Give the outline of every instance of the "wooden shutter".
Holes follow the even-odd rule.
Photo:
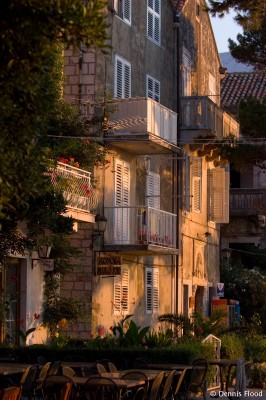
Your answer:
[[[123,20],[126,22],[131,25],[131,0],[123,0]]]
[[[183,95],[186,96],[191,96],[191,57],[189,52],[184,48],[183,49]]]
[[[156,173],[150,171],[148,175],[148,203],[149,207],[154,207],[152,208],[160,209],[160,175]]]
[[[210,219],[217,223],[229,223],[229,173],[223,168],[216,168],[210,171]]]
[[[122,267],[121,271],[121,275],[116,275],[114,278],[114,298],[113,302],[114,304],[113,309],[113,313],[116,315],[123,315],[123,313],[128,313],[129,301],[129,273],[128,268]]]
[[[190,161],[190,157],[186,154],[185,158],[184,169],[184,197],[185,195],[184,202],[184,207],[187,212],[190,212],[191,210],[191,180]]]
[[[154,268],[146,268],[145,271],[145,277],[146,299],[146,311],[147,313],[151,313],[154,311],[158,311],[159,309],[159,273],[158,269]]]
[[[129,239],[129,208],[128,208],[130,201],[130,167],[129,163],[116,159],[115,162],[115,185],[114,207],[115,205],[114,214],[114,239],[116,243],[128,243]]]
[[[191,168],[192,178],[192,184],[191,182],[192,189],[192,211],[195,212],[200,212],[201,210],[201,204],[202,198],[201,200],[202,194],[202,161],[200,157],[194,157],[192,160]]]
[[[115,97],[118,98],[122,98],[123,96],[123,64],[121,60],[122,59],[116,58],[116,62],[115,81]]]

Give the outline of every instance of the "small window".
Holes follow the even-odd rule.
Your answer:
[[[183,48],[183,54],[182,58],[183,66],[183,75],[182,73],[183,81],[183,95],[186,96],[191,96],[191,57],[190,53],[187,49]]]
[[[117,56],[116,55],[115,62],[115,75],[114,92],[114,96],[117,98],[127,98],[131,97],[131,64],[121,57]]]
[[[229,172],[224,168],[215,168],[210,171],[210,220],[217,223],[229,223]]]
[[[160,28],[161,23],[160,10],[161,4],[160,0],[147,0],[147,34],[148,38],[155,42],[155,43],[160,44],[160,40],[161,32],[160,34],[161,26]]]
[[[145,269],[145,273],[146,303],[146,313],[151,313],[159,311],[159,270],[155,268],[147,268]]]
[[[131,25],[131,0],[113,0],[114,8],[116,12],[116,15],[120,18],[125,22]]]
[[[128,268],[123,267],[121,270],[121,275],[118,275],[114,277],[114,291],[113,310],[113,314],[116,315],[123,315],[128,313],[129,299],[129,273]]]
[[[191,181],[192,189],[192,212],[201,212],[202,194],[202,161],[200,157],[194,157],[192,160],[191,168],[192,182]]]
[[[147,74],[146,83],[147,87],[146,89],[147,97],[152,99],[158,102],[160,102],[160,82],[148,75]]]

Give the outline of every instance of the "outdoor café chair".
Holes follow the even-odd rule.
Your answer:
[[[155,378],[151,386],[150,392],[147,397],[147,400],[158,400],[159,398],[160,393],[161,393],[163,381],[165,374],[164,372],[160,372]]]
[[[96,366],[99,374],[107,373],[107,370],[101,363],[97,363]]]
[[[145,397],[148,391],[149,387],[149,382],[147,377],[144,372],[131,370],[133,371],[131,371],[125,372],[121,377],[121,379],[139,379],[145,381],[145,385],[142,388],[144,392],[144,397]],[[132,391],[132,397],[135,398],[135,396]],[[129,392],[128,390],[127,395],[128,397]]]
[[[43,383],[42,391],[43,397],[44,400],[60,400],[66,383],[70,383],[71,385],[72,392],[74,400],[77,396],[77,389],[75,384],[72,379],[66,376],[62,375],[50,375],[48,376],[47,376]]]
[[[0,400],[19,400],[21,397],[21,387],[16,387],[12,386],[14,387],[9,387],[1,390],[0,393]]]
[[[70,400],[71,396],[72,387],[72,383],[68,382],[64,384],[61,391],[60,400]]]
[[[62,366],[62,374],[71,378],[76,375],[76,371],[72,368],[68,366]]]
[[[177,382],[175,387],[173,389],[172,395],[172,399],[176,400],[185,398],[184,397],[184,378],[186,374],[187,369],[184,369],[180,375]]]
[[[190,373],[190,374],[187,385],[186,384],[185,394],[185,398],[186,400],[190,400],[196,397],[196,393],[198,395],[199,392],[201,392],[204,398],[204,400],[207,400],[207,381],[206,383],[205,378],[207,371],[208,367],[208,363],[207,360],[203,359],[198,359],[193,362],[192,370],[191,368]]]
[[[39,371],[39,373],[35,383],[34,394],[34,398],[41,396],[42,398],[42,389],[43,383],[45,379],[48,374],[48,371],[51,365],[51,362],[49,362],[44,365],[43,365]]]
[[[28,366],[22,375],[20,382],[20,386],[22,387],[22,394],[23,398],[27,398],[29,400],[33,398],[34,398],[34,392],[36,380],[39,372],[39,365],[37,364],[33,364],[35,365]]]
[[[108,367],[110,372],[117,372],[118,370],[114,363],[110,362],[108,362]]]
[[[175,370],[172,370],[168,375],[165,380],[165,382],[163,386],[162,394],[160,396],[160,400],[167,400],[169,397],[170,392],[171,394],[173,379],[176,372]]]
[[[112,380],[108,378],[106,378],[99,376],[101,377],[92,377],[88,378],[84,388],[84,392],[83,392],[86,400],[120,400],[120,392],[119,388],[116,383]]]

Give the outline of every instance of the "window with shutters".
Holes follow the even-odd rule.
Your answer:
[[[146,81],[146,96],[158,102],[160,102],[160,82],[157,80],[148,75],[147,74]]]
[[[155,42],[155,43],[160,44],[160,40],[161,32],[160,34],[161,26],[161,16],[160,18],[161,10],[161,0],[147,0],[147,34],[148,38]]]
[[[154,172],[149,171],[149,173],[147,177],[148,181],[148,203],[149,207],[154,207],[152,208],[160,209],[160,175]]]
[[[185,160],[185,161],[183,165],[184,171],[184,175],[183,173],[184,179],[184,203],[183,201],[185,211],[190,212],[191,210],[191,179],[190,162],[190,158],[186,153]]]
[[[145,268],[145,287],[146,291],[145,295],[146,299],[146,313],[151,313],[159,311],[159,270],[155,268]]]
[[[209,96],[208,96],[212,101],[216,103],[218,99],[216,95],[216,81],[214,76],[210,73],[209,74]]]
[[[117,98],[127,98],[131,97],[131,64],[121,57],[117,56],[115,58],[115,71],[114,96]]]
[[[186,96],[191,96],[191,56],[189,51],[185,48],[183,48],[182,63],[183,61],[183,95]]]
[[[210,208],[209,206],[210,212],[210,220],[217,223],[229,223],[229,172],[224,168],[216,168],[211,170],[210,171]]]
[[[202,196],[202,159],[199,157],[193,157],[191,163],[191,176],[192,208],[192,212],[201,212]]]
[[[113,6],[116,12],[116,15],[120,18],[125,22],[131,25],[131,0],[113,0]]]
[[[123,315],[128,313],[129,309],[129,273],[128,268],[122,266],[121,271],[121,275],[116,275],[114,278],[114,289],[113,310],[113,314],[118,315]]]
[[[115,178],[114,189],[115,187],[114,196],[114,242],[122,244],[129,244],[129,216],[130,194],[130,166],[127,162],[115,159]]]

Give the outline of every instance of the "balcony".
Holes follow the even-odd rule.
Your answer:
[[[181,100],[181,113],[180,117],[181,139],[188,141],[188,139],[194,139],[195,136],[203,135],[208,136],[215,136],[220,139],[225,138],[230,135],[234,135],[236,139],[239,137],[239,125],[236,120],[224,111],[208,97],[204,96],[195,97],[191,96],[192,97],[183,97]]]
[[[174,112],[149,98],[134,98],[130,99],[115,100],[118,110],[109,116],[109,128],[105,135],[105,142],[111,144],[119,149],[122,149],[138,155],[155,154],[177,152],[177,114]]]
[[[265,213],[266,209],[266,189],[242,188],[230,188],[230,215],[256,215],[263,213]]]
[[[176,243],[177,215],[150,207],[134,206],[136,207],[105,207],[104,213],[108,221],[107,230],[104,239],[104,251],[119,251],[130,254],[173,254],[177,254]]]
[[[63,196],[67,203],[68,215],[72,216],[76,219],[80,219],[84,221],[93,222],[95,220],[87,217],[96,207],[98,203],[98,199],[95,195],[91,182],[91,173],[89,172],[61,162],[58,162],[56,168],[51,171],[51,181],[55,189],[56,189],[62,192]]]

